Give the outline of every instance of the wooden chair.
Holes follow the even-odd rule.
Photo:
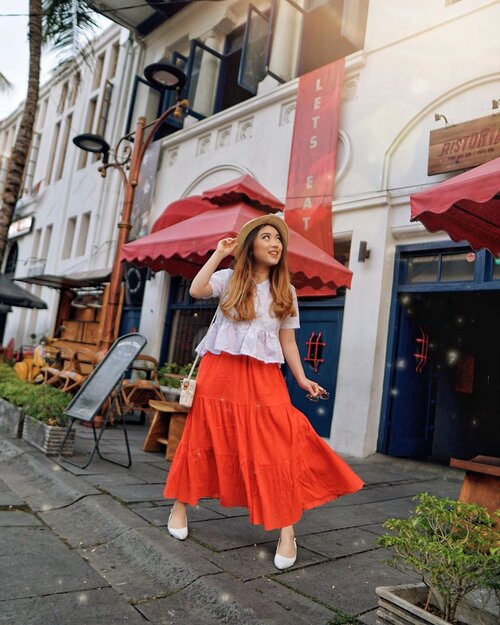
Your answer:
[[[164,399],[158,379],[158,362],[154,357],[144,354],[140,354],[134,361],[130,369],[131,374],[130,378],[123,381],[121,389],[121,397],[125,414],[135,411],[141,412],[141,423],[144,423],[145,415],[150,415],[153,411],[149,404],[150,400],[154,400],[163,401]]]
[[[55,386],[60,386],[63,382],[59,377],[61,372],[66,368],[70,367],[72,361],[75,353],[69,348],[65,347],[49,348],[46,351],[46,360],[45,365],[40,368],[40,372],[43,376],[42,383],[49,384]]]
[[[58,387],[63,391],[71,393],[76,392],[93,370],[96,364],[96,355],[90,350],[86,348],[78,348],[74,353],[69,368],[60,371],[58,377]]]

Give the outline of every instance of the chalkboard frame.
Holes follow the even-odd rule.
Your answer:
[[[102,405],[121,380],[124,374],[147,343],[146,338],[138,333],[129,333],[118,338],[102,360],[88,377],[65,409],[64,414],[70,417],[90,422],[98,413]],[[121,362],[118,360],[120,351],[124,346],[130,348]],[[113,365],[119,365],[112,368]]]
[[[126,468],[130,467],[132,462],[120,390],[122,382],[127,371],[147,343],[147,339],[139,333],[130,333],[117,338],[103,359],[90,374],[64,411],[64,415],[68,416],[71,420],[59,449],[58,458],[64,462],[83,469],[89,465],[96,453],[101,459]],[[104,402],[108,399],[116,388],[116,400],[119,404],[118,414],[123,429],[129,463],[124,464],[101,455],[99,448],[99,443],[106,427],[112,407],[115,402],[110,401],[98,436],[93,419],[99,412]],[[87,461],[82,465],[75,463],[62,455],[65,444],[74,424],[77,419],[83,421],[91,422],[94,436],[94,447]],[[119,354],[127,348],[124,355]]]

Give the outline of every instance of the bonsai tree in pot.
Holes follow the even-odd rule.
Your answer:
[[[440,499],[424,492],[415,497],[419,502],[413,514],[407,519],[388,519],[383,526],[392,532],[379,537],[379,544],[393,551],[393,558],[388,563],[399,569],[409,567],[419,575],[427,588],[424,610],[429,610],[431,605],[440,612],[442,618],[451,623],[457,622],[457,610],[472,591],[477,590],[498,595],[500,588],[500,536],[495,529],[495,523],[486,510],[476,504],[459,502],[444,498]]]

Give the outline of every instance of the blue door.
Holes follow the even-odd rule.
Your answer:
[[[396,355],[393,365],[389,404],[388,446],[386,454],[399,457],[425,457],[430,453],[432,444],[435,404],[435,389],[433,371],[433,350],[427,350],[426,360],[418,356],[425,348],[423,342],[426,336],[432,343],[432,336],[428,337],[428,329],[425,325],[425,317],[416,314],[417,303],[413,302],[413,310],[399,304]]]
[[[330,437],[335,394],[343,316],[343,307],[321,307],[308,304],[300,306],[301,328],[296,331],[296,337],[302,362],[306,376],[318,383],[329,391],[331,397],[326,401],[312,402],[306,399],[306,393],[298,386],[287,366],[284,371],[291,398],[292,404],[307,416],[317,433],[322,436]]]
[[[132,332],[137,332],[139,328],[142,309],[141,307],[133,307],[124,305],[122,309],[119,331],[119,336]]]

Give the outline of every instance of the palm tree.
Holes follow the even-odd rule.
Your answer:
[[[8,230],[13,218],[16,204],[20,196],[24,172],[29,153],[38,103],[41,54],[42,44],[46,43],[60,49],[65,49],[73,42],[77,31],[95,26],[93,12],[85,0],[29,0],[29,66],[28,89],[21,121],[11,155],[9,169],[7,173],[3,192],[0,216],[0,268],[3,262],[8,240]]]

